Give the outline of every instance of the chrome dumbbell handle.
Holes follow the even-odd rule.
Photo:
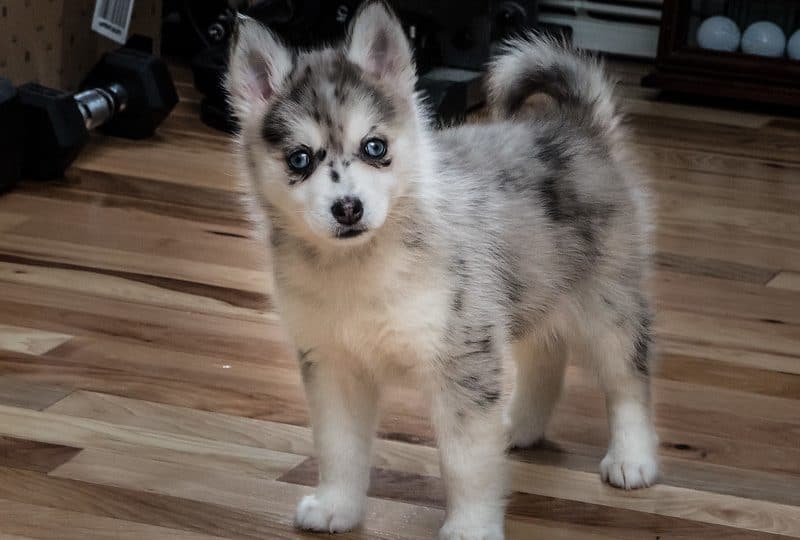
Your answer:
[[[82,91],[73,96],[83,117],[85,126],[87,130],[91,130],[107,122],[111,117],[120,112],[125,110],[128,100],[128,93],[122,85],[113,83],[105,87],[99,88],[94,88]]]

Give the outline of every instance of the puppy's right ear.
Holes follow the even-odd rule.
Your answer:
[[[244,119],[264,111],[292,70],[293,62],[292,54],[271,31],[254,19],[244,16],[239,16],[233,37],[225,86],[231,106],[238,118]]]

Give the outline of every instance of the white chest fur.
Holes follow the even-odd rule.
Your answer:
[[[404,253],[370,258],[363,261],[323,270],[313,265],[299,264],[297,260],[276,260],[277,270],[283,277],[277,280],[279,307],[298,348],[315,350],[315,361],[326,360],[341,362],[359,362],[374,372],[404,372],[425,370],[442,346],[449,310],[449,296],[445,276],[421,265]]]

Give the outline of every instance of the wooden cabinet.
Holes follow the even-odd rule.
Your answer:
[[[775,58],[746,54],[741,51],[725,52],[704,49],[697,46],[696,31],[702,20],[713,15],[723,15],[735,20],[742,33],[752,23],[759,20],[769,20],[781,26],[787,39],[800,28],[800,2],[793,0],[664,0],[663,13],[655,71],[642,80],[643,85],[674,92],[731,98],[800,108],[800,61],[790,59],[786,56]]]

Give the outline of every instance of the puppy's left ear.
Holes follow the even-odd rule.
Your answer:
[[[371,0],[361,5],[351,24],[347,41],[347,55],[349,60],[361,67],[367,74],[381,81],[394,86],[400,85],[402,89],[412,92],[416,81],[416,77],[411,48],[398,18],[387,4],[381,0]]]

